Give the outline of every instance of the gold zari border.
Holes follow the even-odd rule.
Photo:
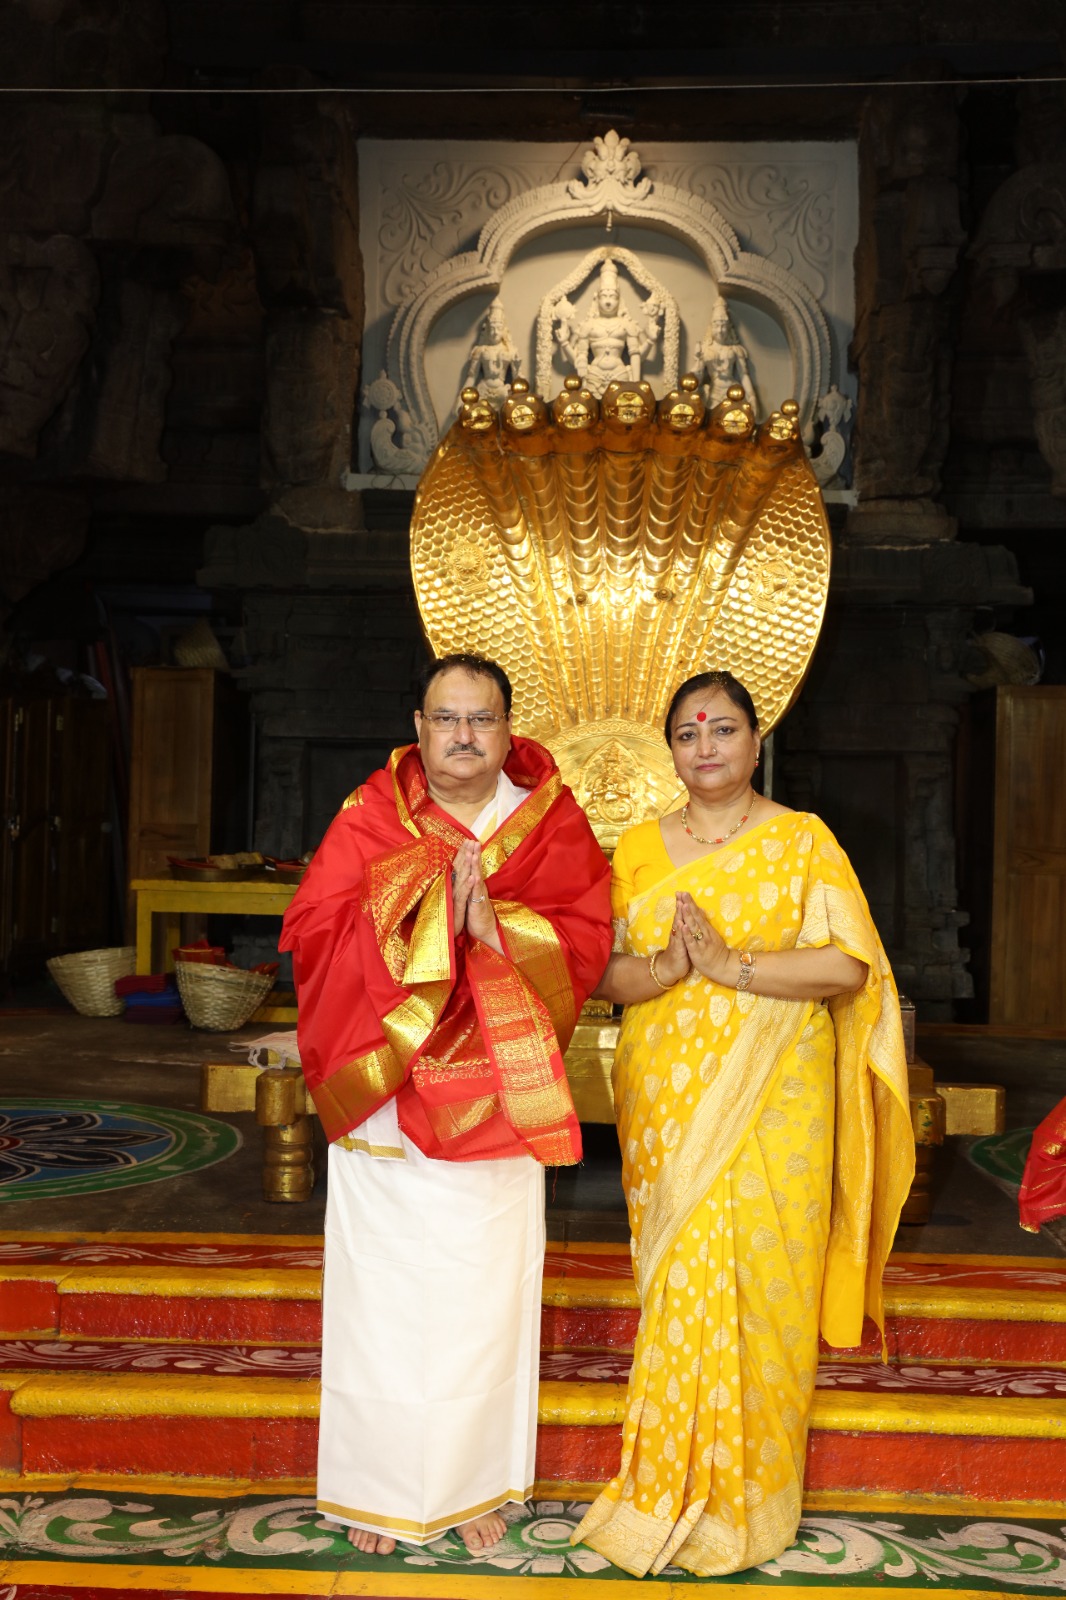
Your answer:
[[[427,1541],[443,1531],[479,1516],[487,1514],[512,1501],[523,1504],[531,1498],[534,1489],[531,1485],[523,1491],[509,1489],[478,1505],[457,1510],[448,1516],[425,1523],[394,1517],[380,1517],[359,1509],[346,1507],[323,1499],[316,1499],[316,1508],[320,1513],[367,1524],[370,1528],[412,1543]]]

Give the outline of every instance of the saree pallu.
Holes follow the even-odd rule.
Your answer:
[[[793,1540],[799,1523],[807,1429],[817,1366],[819,1330],[835,1345],[859,1344],[865,1311],[882,1321],[881,1275],[914,1168],[905,1058],[898,1002],[888,964],[848,861],[824,825],[808,814],[776,816],[731,846],[685,867],[666,871],[626,906],[625,951],[643,956],[667,944],[677,890],[690,892],[730,946],[756,951],[836,945],[869,965],[863,989],[822,1002],[763,998],[721,987],[696,974],[624,1014],[615,1066],[614,1087],[641,1314],[626,1408],[620,1471],[590,1509],[574,1536],[638,1577],[674,1564],[703,1577],[738,1571],[778,1556]]]

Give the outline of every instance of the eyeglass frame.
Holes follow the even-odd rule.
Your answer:
[[[470,714],[439,711],[421,713],[422,721],[427,723],[435,731],[455,731],[463,721],[468,724],[472,732],[485,733],[495,731],[499,724],[509,722],[509,715],[480,712]]]

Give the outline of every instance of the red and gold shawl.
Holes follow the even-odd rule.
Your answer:
[[[1018,1197],[1020,1226],[1027,1232],[1038,1232],[1043,1224],[1066,1214],[1066,1099],[1063,1099],[1035,1130],[1026,1162]]]
[[[610,950],[609,867],[590,827],[548,752],[533,741],[515,738],[504,768],[512,781],[530,794],[482,847],[483,869],[506,955],[454,928],[450,870],[457,848],[473,836],[432,802],[417,745],[404,747],[351,796],[327,832],[285,917],[279,948],[292,950],[299,1007],[299,1046],[306,1080],[329,1140],[341,1138],[395,1094],[400,1127],[427,1156],[455,1160],[495,1159],[530,1152],[544,1164],[574,1164],[581,1156],[580,1132],[562,1062],[581,1006],[602,974]]]

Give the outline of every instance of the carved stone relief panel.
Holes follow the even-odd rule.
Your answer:
[[[35,456],[40,430],[62,403],[90,340],[99,287],[99,275],[90,249],[79,240],[59,235],[43,240],[11,232],[0,247],[0,450],[22,456]]]
[[[766,411],[794,394],[810,431],[820,398],[835,386],[847,402],[855,394],[844,360],[854,321],[852,262],[858,227],[856,148],[850,143],[646,145],[611,134],[587,146],[460,141],[360,141],[360,238],[365,270],[364,382],[386,375],[399,395],[387,417],[391,460],[417,453],[450,425],[465,369],[481,343],[489,305],[500,300],[521,370],[539,388],[548,362],[550,399],[560,388],[566,361],[545,335],[542,304],[552,287],[569,280],[592,253],[638,263],[643,277],[624,265],[618,282],[630,316],[640,316],[651,282],[662,289],[659,334],[640,358],[657,394],[693,365],[719,293],[726,298],[738,346],[748,355],[753,383]],[[360,419],[357,469],[373,472],[372,429],[385,439],[380,406],[370,406]],[[591,314],[591,284],[580,299],[577,323]]]

